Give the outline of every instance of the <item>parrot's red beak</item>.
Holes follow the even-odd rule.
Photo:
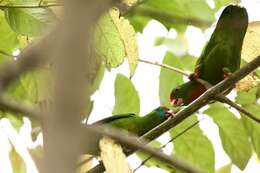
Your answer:
[[[171,101],[171,105],[174,106],[183,106],[184,104],[184,102],[182,98],[175,98],[177,99],[172,99]]]

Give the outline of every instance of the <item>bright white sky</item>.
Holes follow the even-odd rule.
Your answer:
[[[16,146],[18,146],[17,150],[25,160],[27,171],[29,173],[36,173],[37,170],[26,148],[26,146],[30,148],[35,146],[38,143],[43,143],[40,137],[36,143],[32,142],[29,135],[31,130],[30,123],[26,118],[25,123],[18,135],[7,119],[2,119],[0,122],[0,172],[12,173],[12,168],[9,159],[9,155],[10,145],[7,138]],[[132,80],[137,90],[138,90],[141,103],[141,115],[143,115],[160,105],[159,100],[159,78],[160,68],[142,63],[139,63],[135,74]],[[122,73],[128,76],[128,65],[126,61],[119,68],[114,69],[110,72],[106,72],[100,88],[92,97],[95,101],[94,108],[89,120],[90,123],[111,115],[114,103],[114,81],[117,73]],[[168,31],[163,25],[155,21],[151,21],[144,30],[142,34],[138,33],[139,55],[141,59],[161,62],[168,48],[165,46],[154,46],[154,40],[156,37],[163,36],[176,37],[176,32],[173,30]],[[219,168],[231,162],[230,160],[223,150],[218,133],[218,129],[211,119],[203,115],[199,115],[199,118],[204,118],[200,125],[205,134],[213,143],[215,151],[216,168]],[[185,35],[187,37],[189,49],[189,53],[196,56],[199,56],[208,38],[209,38],[213,28],[209,29],[203,34],[200,29],[190,26]],[[259,11],[260,7],[260,0],[242,0],[241,5],[247,8],[250,21],[260,21],[260,15]],[[243,172],[246,173],[257,173],[260,169],[259,161],[256,160],[256,156],[253,156]],[[156,168],[147,168],[146,166],[142,166],[136,173],[142,173],[146,172],[155,173],[160,173],[167,172]],[[142,162],[134,155],[129,158],[130,165],[134,169]],[[162,143],[166,143],[169,139],[169,135],[165,134],[158,139]],[[173,146],[169,144],[164,151],[168,154],[170,154]],[[232,166],[232,173],[240,173],[241,171],[236,166]],[[209,4],[214,7],[214,0],[208,0]],[[231,93],[229,97],[234,98],[235,93]],[[221,14],[221,9],[217,16]],[[234,113],[239,116],[235,110]]]

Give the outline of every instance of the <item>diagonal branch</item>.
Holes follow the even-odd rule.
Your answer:
[[[100,135],[104,135],[109,137],[121,143],[126,145],[133,150],[139,150],[139,149],[155,157],[161,161],[170,165],[171,167],[176,168],[182,171],[190,173],[202,173],[203,171],[197,169],[182,160],[175,158],[172,157],[165,154],[159,150],[145,145],[148,143],[143,139],[139,139],[139,138],[133,135],[128,134],[127,136],[119,130],[111,128],[105,129],[107,128],[95,126],[97,127],[92,127],[87,127],[88,131],[90,131]]]
[[[229,77],[225,79],[211,88],[209,89],[198,98],[187,106],[187,107],[178,112],[173,119],[170,119],[161,124],[153,129],[151,131],[144,135],[145,138],[154,139],[165,132],[166,132],[177,125],[188,117],[194,112],[201,108],[202,107],[213,97],[214,97],[229,88],[244,77],[254,70],[260,66],[260,56],[259,56],[254,59],[254,60],[247,64],[237,71],[229,76]]]
[[[224,103],[225,103],[234,108],[238,110],[239,112],[244,113],[241,115],[244,115],[249,118],[253,120],[258,123],[260,123],[260,119],[251,113],[246,110],[242,107],[238,105],[226,97],[221,97],[223,96],[219,95],[213,98],[216,100]]]
[[[257,122],[258,123],[260,123],[260,119],[258,118],[254,115],[246,110],[242,107],[238,105],[226,97],[222,94],[216,95],[213,99],[227,104],[236,109],[244,115],[253,120]],[[170,66],[169,65],[156,62],[152,62],[144,60],[139,59],[140,62],[143,62],[149,64],[154,65],[170,70],[181,74],[185,76],[189,77],[189,74],[177,68]],[[213,86],[210,83],[202,79],[198,78],[199,79],[195,79],[195,80],[203,85],[207,89],[211,88]]]
[[[247,64],[224,80],[214,86],[208,90],[198,98],[176,114],[174,118],[168,120],[156,127],[144,135],[143,138],[151,139],[151,140],[155,139],[172,128],[176,126],[202,107],[207,104],[210,99],[221,93],[230,87],[260,66],[260,56],[258,56],[252,61]],[[96,173],[103,172],[104,168],[102,164],[100,164],[90,170],[89,173]],[[129,154],[134,153],[133,149],[132,151],[127,154]]]

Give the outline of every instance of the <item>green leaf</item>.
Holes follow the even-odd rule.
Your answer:
[[[228,164],[224,166],[217,170],[216,173],[231,173],[232,164]]]
[[[128,15],[130,16],[127,16],[127,20],[128,18],[131,24],[134,28],[136,32],[142,32],[144,28],[147,24],[149,22],[150,18],[145,16],[132,15]]]
[[[162,67],[160,74],[159,94],[160,98],[161,105],[168,106],[166,107],[171,107],[169,100],[170,92],[171,94],[172,89],[183,83],[183,78],[180,74],[170,70],[163,68]],[[171,53],[167,52],[164,58],[163,63],[171,66],[174,67],[185,70],[189,70],[192,71],[196,61],[196,58],[195,58],[191,56],[177,57]]]
[[[101,83],[104,76],[105,71],[105,67],[104,64],[101,63],[99,68],[98,69],[95,74],[95,78],[92,83],[92,86],[91,93],[94,93],[99,87]]]
[[[139,115],[140,107],[140,102],[138,93],[131,81],[128,78],[121,74],[118,74],[115,81],[115,103],[113,111],[113,114],[136,113],[134,114]]]
[[[167,46],[167,47],[170,51],[175,53],[177,55],[182,55],[187,54],[188,48],[188,42],[186,38],[183,34],[178,34],[176,38],[174,39],[173,39],[166,37],[160,37],[156,38],[155,45],[163,45]]]
[[[130,72],[130,76],[134,76],[133,75],[137,66],[138,60],[138,48],[136,34],[134,29],[127,19],[123,18],[125,17],[120,17],[120,14],[118,9],[111,9],[109,12],[110,16],[111,16],[116,27],[118,32],[119,32],[121,39],[123,42],[126,54],[128,61]]]
[[[95,42],[96,52],[103,57],[107,67],[110,69],[111,68],[119,66],[122,63],[125,56],[127,57],[130,70],[130,75],[133,75],[137,65],[138,61],[138,50],[136,34],[133,27],[128,20],[120,16],[118,9],[112,8],[102,17],[96,26],[95,35]]]
[[[55,23],[56,19],[55,15],[54,14],[50,9],[46,8],[6,8],[5,11],[5,16],[8,23],[13,30],[18,33],[23,35],[32,36],[36,36],[42,34],[47,29]],[[24,3],[21,5],[36,5],[33,3],[28,3],[24,4]],[[11,5],[13,4],[8,4]]]
[[[184,0],[186,1],[180,0],[148,0],[142,3],[140,4],[142,5],[137,6],[135,11],[138,13],[138,10],[141,16],[147,16],[155,19],[159,21],[164,24],[167,28],[175,27],[177,26],[176,30],[180,24],[175,24],[181,21],[179,20],[183,20],[182,23],[186,23],[185,25],[191,24],[194,25],[201,27],[208,27],[215,20],[214,15],[214,10],[209,7],[205,0]],[[172,23],[169,22],[169,18],[174,19],[176,19],[176,22],[172,22]],[[146,11],[145,13],[142,11]],[[149,13],[147,11],[148,9]]]
[[[170,172],[174,172],[177,171],[170,166],[153,157],[152,157],[149,155],[143,152],[138,151],[137,153],[136,153],[139,158],[143,161],[149,158],[149,160],[145,162],[145,165],[148,167],[155,167],[166,170],[166,171]],[[158,150],[161,146],[161,143],[157,141],[153,141],[148,145],[154,148],[158,148]]]
[[[16,50],[18,47],[19,41],[18,43],[17,35],[9,26],[4,17],[4,14],[1,10],[0,12],[0,35],[1,33],[0,42],[0,51],[2,51],[9,54],[12,54],[14,50]],[[3,62],[3,58],[1,54],[0,62]],[[10,58],[9,56],[8,58]]]
[[[248,140],[248,136],[244,127],[241,121],[238,119],[229,111],[220,103],[215,103],[209,106],[211,107],[203,113],[207,114],[212,117],[214,121],[217,125],[219,128],[219,132],[223,147],[225,151],[228,155],[234,164],[236,165],[242,170],[245,168],[252,154],[250,144]]]
[[[215,2],[215,10],[218,10],[222,7],[226,5],[228,5],[232,3],[235,4],[239,4],[240,2],[240,0],[217,0],[213,1]]]
[[[250,119],[245,116],[242,116],[242,120],[245,126],[249,136],[251,140],[250,140],[252,144],[253,148],[255,151],[259,159],[260,159],[260,128],[259,123],[256,122]],[[260,118],[260,106],[256,104],[252,104],[244,107],[247,111],[251,112],[251,113],[259,118]]]
[[[174,156],[176,155],[177,156],[188,161],[194,165],[195,166],[207,172],[214,172],[215,161],[214,150],[212,145],[208,138],[204,135],[199,126],[195,126],[189,130],[179,137],[173,141],[174,147]],[[198,120],[194,114],[187,119],[171,130],[170,133],[171,137],[173,137],[179,134],[184,130],[186,129],[192,124]]]
[[[95,45],[97,53],[103,57],[104,57],[104,61],[106,65],[109,69],[115,67],[119,66],[123,61],[124,58],[126,54],[123,41],[121,38],[120,34],[113,20],[113,19],[109,13],[105,13],[107,14],[103,15],[99,22],[97,24],[95,30]]]
[[[249,105],[255,103],[257,99],[257,95],[258,87],[255,87],[249,90],[250,91],[245,91],[239,92],[237,93],[236,102],[237,103],[243,105]]]
[[[49,94],[51,83],[49,80],[49,74],[47,70],[41,69],[36,70],[38,71],[32,71],[24,75],[23,75],[16,81],[9,86],[7,90],[7,94],[24,103],[28,105],[29,106],[34,106],[40,102],[41,101],[46,100],[49,96]],[[8,118],[16,129],[19,129],[23,123],[22,118],[24,115],[20,114],[16,114],[7,112],[3,112],[1,117],[5,117]],[[32,121],[32,126],[34,127],[39,126],[39,122],[37,121]],[[48,85],[44,85],[46,81],[46,84],[48,81]]]
[[[24,123],[23,120],[23,115],[21,114],[15,114],[13,113],[0,111],[1,115],[0,114],[0,118],[7,118],[11,123],[13,127],[17,130],[19,130]]]
[[[26,173],[26,167],[24,161],[21,157],[15,150],[14,148],[13,148],[10,153],[10,159],[12,163],[13,172],[18,173]]]
[[[10,86],[9,86],[7,91],[9,95],[10,95],[17,99],[27,103],[30,105],[36,104],[37,103],[48,98],[49,86],[50,88],[51,84],[49,78],[49,71],[44,69],[38,69],[37,71],[33,71],[21,76],[19,79]],[[48,85],[44,85],[46,81],[47,83],[48,81]]]
[[[42,164],[43,154],[43,148],[40,146],[36,146],[38,147],[29,150],[29,152],[34,161],[35,165],[36,163],[37,168],[40,168],[41,162]]]

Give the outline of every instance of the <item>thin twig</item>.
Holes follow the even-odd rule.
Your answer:
[[[121,143],[126,145],[130,148],[135,150],[139,150],[139,149],[149,154],[163,162],[169,164],[169,166],[173,167],[185,172],[192,173],[201,173],[204,172],[192,166],[184,161],[171,156],[167,155],[161,151],[148,146],[146,146],[147,141],[139,139],[137,136],[131,135],[130,134],[126,136],[124,133],[119,130],[112,128],[106,129],[108,128],[100,127],[95,127],[91,126],[93,127],[88,127],[88,131],[91,131],[100,135],[102,135],[107,136]]]
[[[213,98],[216,99],[218,101],[225,103],[234,108],[240,112],[244,114],[241,114],[253,120],[258,123],[260,123],[260,119],[251,113],[246,110],[242,107],[238,105],[226,97],[220,96],[219,95]]]
[[[209,100],[213,97],[221,93],[232,86],[237,82],[253,71],[260,66],[260,56],[257,56],[254,60],[245,65],[240,69],[234,73],[230,75],[230,76],[214,86],[201,95],[201,96],[188,105],[188,106],[176,113],[175,117],[166,121],[153,129],[144,135],[143,138],[146,138],[151,140],[155,139],[172,128],[176,126],[195,112],[205,105],[206,105]],[[97,173],[102,172],[104,171],[104,167],[101,163],[90,170],[89,169],[88,173]],[[128,153],[129,155],[135,151],[133,150]]]
[[[223,103],[225,103],[229,105],[237,110],[242,113],[249,118],[257,122],[258,123],[260,123],[260,119],[256,116],[246,110],[245,109],[234,102],[221,93],[220,94],[213,97],[213,99]],[[205,89],[208,89],[212,87],[212,85],[208,82],[202,79],[197,79],[195,80],[199,82],[207,88]]]
[[[172,138],[166,143],[159,148],[161,149],[165,148],[168,144],[172,142],[185,133],[197,125],[198,125],[201,120],[200,120],[196,121],[196,122],[192,124],[181,132]],[[133,172],[135,172],[149,160],[154,156],[151,155],[149,156],[145,159],[144,159],[140,165],[133,170]]]
[[[156,62],[153,62],[141,59],[138,59],[138,61],[149,64],[165,68],[166,69],[168,69],[176,72],[183,75],[188,77],[190,75],[188,73],[184,72],[184,71],[174,67],[170,66],[169,65]]]

